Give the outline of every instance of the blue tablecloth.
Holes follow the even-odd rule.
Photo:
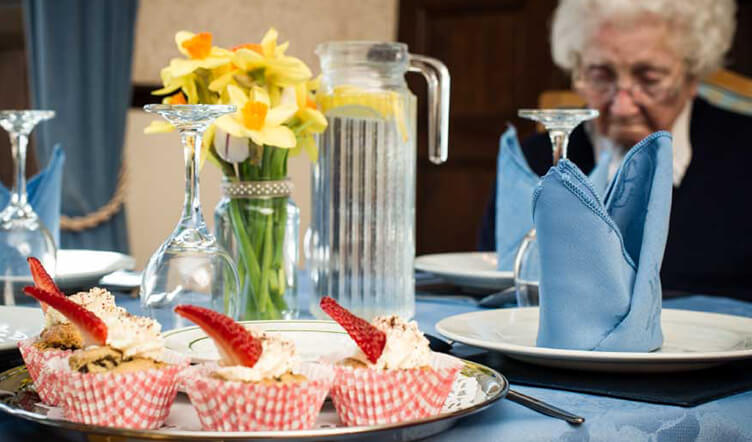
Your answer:
[[[586,423],[577,427],[544,416],[508,401],[504,401],[478,414],[461,420],[456,427],[434,439],[440,441],[540,441],[544,440],[583,441],[752,441],[752,391],[731,396],[690,408],[652,404],[578,393],[514,385],[514,389],[585,417]],[[705,296],[692,296],[664,301],[664,307],[731,314],[752,317],[752,303],[725,298]],[[437,321],[451,314],[477,310],[471,302],[441,301],[418,302],[418,319],[423,330],[436,333],[434,326]]]
[[[485,411],[461,420],[454,428],[432,439],[440,441],[529,441],[552,440],[577,441],[752,441],[752,391],[731,396],[691,408],[651,404],[571,392],[522,386],[513,386],[517,390],[586,417],[586,423],[578,427],[539,414],[509,401],[501,401]],[[472,300],[447,297],[426,299],[418,297],[416,318],[423,331],[439,336],[434,327],[438,320],[451,315],[478,310]],[[752,303],[723,298],[704,296],[692,296],[664,301],[664,307],[724,313],[752,317]],[[48,428],[6,416],[0,416],[0,441],[46,440],[51,437]],[[135,313],[140,310],[137,299],[119,296],[118,303]],[[304,280],[300,292],[308,293],[308,286]],[[307,305],[304,298],[299,305]],[[73,441],[80,436],[71,435]]]

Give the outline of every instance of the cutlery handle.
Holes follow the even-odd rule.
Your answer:
[[[579,425],[585,422],[585,418],[573,414],[529,396],[523,394],[510,389],[507,394],[507,399],[517,403],[538,412],[548,416],[563,420],[574,425]]]

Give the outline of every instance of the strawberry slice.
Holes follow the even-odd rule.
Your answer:
[[[254,337],[252,333],[236,322],[230,317],[209,309],[193,305],[177,305],[174,311],[179,315],[197,324],[215,342],[225,365],[240,365],[250,367],[254,366],[262,354],[262,345],[260,340]]]
[[[65,296],[63,292],[58,287],[54,282],[52,278],[37,258],[33,257],[28,257],[27,259],[34,282],[35,286],[51,293],[60,295],[61,296]],[[43,311],[46,312],[48,305],[42,302],[40,304]]]
[[[58,295],[38,287],[34,287],[28,286],[23,289],[24,293],[35,298],[39,301],[47,304],[62,314],[73,324],[77,327],[83,338],[84,346],[95,345],[105,345],[108,332],[106,324],[102,320],[89,310],[63,296]]]
[[[386,334],[363,319],[356,316],[341,306],[332,298],[327,296],[321,299],[320,306],[324,312],[328,314],[331,318],[342,326],[364,353],[370,362],[376,363],[382,353],[386,343]]]

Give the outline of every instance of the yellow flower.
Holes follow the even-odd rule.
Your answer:
[[[232,60],[233,64],[246,72],[264,68],[264,77],[267,84],[281,86],[293,86],[310,78],[312,74],[306,65],[300,59],[284,55],[289,43],[277,45],[278,32],[272,27],[263,38],[261,44],[247,44],[236,47]],[[219,84],[210,85],[211,90],[218,90]]]
[[[317,157],[318,153],[313,135],[324,131],[327,126],[327,121],[323,114],[317,109],[317,106],[311,95],[311,91],[316,90],[318,86],[318,79],[300,83],[294,87],[287,87],[283,90],[280,102],[286,104],[295,103],[298,110],[295,115],[295,122],[291,127],[296,134],[297,142],[295,149],[291,150],[291,155],[296,155],[305,150],[309,157],[314,161]]]
[[[186,100],[185,95],[181,92],[179,92],[166,98],[162,101],[166,104],[175,105],[183,105],[188,104]]]
[[[231,51],[211,45],[212,35],[207,32],[196,34],[185,31],[181,31],[176,34],[175,39],[178,49],[187,59],[176,58],[171,60],[168,69],[174,78],[180,77],[191,73],[200,68],[209,69],[213,69],[223,65],[229,63],[233,54]]]
[[[149,134],[166,133],[174,131],[175,127],[166,121],[160,120],[153,120],[144,130],[144,134]]]
[[[239,86],[231,84],[227,86],[230,102],[238,108],[235,113],[221,117],[215,122],[218,127],[235,137],[249,138],[258,145],[268,145],[283,148],[293,148],[297,144],[294,132],[283,124],[297,113],[297,106],[288,104],[281,104],[272,108],[267,91],[261,87],[255,86],[251,89],[248,97]]]
[[[196,79],[193,73],[199,69],[211,70],[230,64],[233,53],[223,48],[211,46],[212,34],[205,31],[197,35],[187,31],[179,31],[174,38],[178,49],[186,58],[173,58],[167,67],[163,68],[160,73],[163,84],[163,88],[153,91],[153,95],[162,95],[171,93],[179,89],[184,91],[190,104],[197,104],[199,100],[196,91]]]

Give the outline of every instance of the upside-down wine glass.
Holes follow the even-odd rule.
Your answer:
[[[140,294],[141,307],[151,316],[159,321],[166,330],[187,325],[182,318],[174,314],[173,309],[177,304],[192,304],[210,308],[236,318],[239,306],[238,275],[236,266],[229,254],[217,242],[215,238],[208,230],[202,213],[199,195],[199,168],[203,133],[217,117],[236,111],[236,107],[232,105],[169,105],[154,104],[143,107],[148,112],[159,114],[176,128],[180,135],[184,152],[185,178],[185,194],[182,215],[175,229],[150,259],[143,273]]]
[[[54,277],[56,266],[56,246],[50,233],[28,202],[26,188],[25,166],[28,141],[30,133],[39,122],[53,118],[56,112],[49,110],[2,110],[0,114],[0,125],[9,133],[14,167],[13,183],[8,204],[0,214],[0,283],[2,283],[2,302],[5,306],[20,303],[31,299],[23,296],[22,287],[34,283],[26,260],[30,255],[38,258],[50,274]]]
[[[567,158],[567,152],[569,137],[573,129],[581,123],[598,117],[599,113],[596,109],[522,109],[517,112],[520,117],[536,121],[542,124],[548,132],[552,146],[553,164],[556,165],[561,158]],[[519,307],[534,306],[539,305],[540,262],[535,227],[526,234],[521,243],[515,258],[513,271],[517,302]]]

